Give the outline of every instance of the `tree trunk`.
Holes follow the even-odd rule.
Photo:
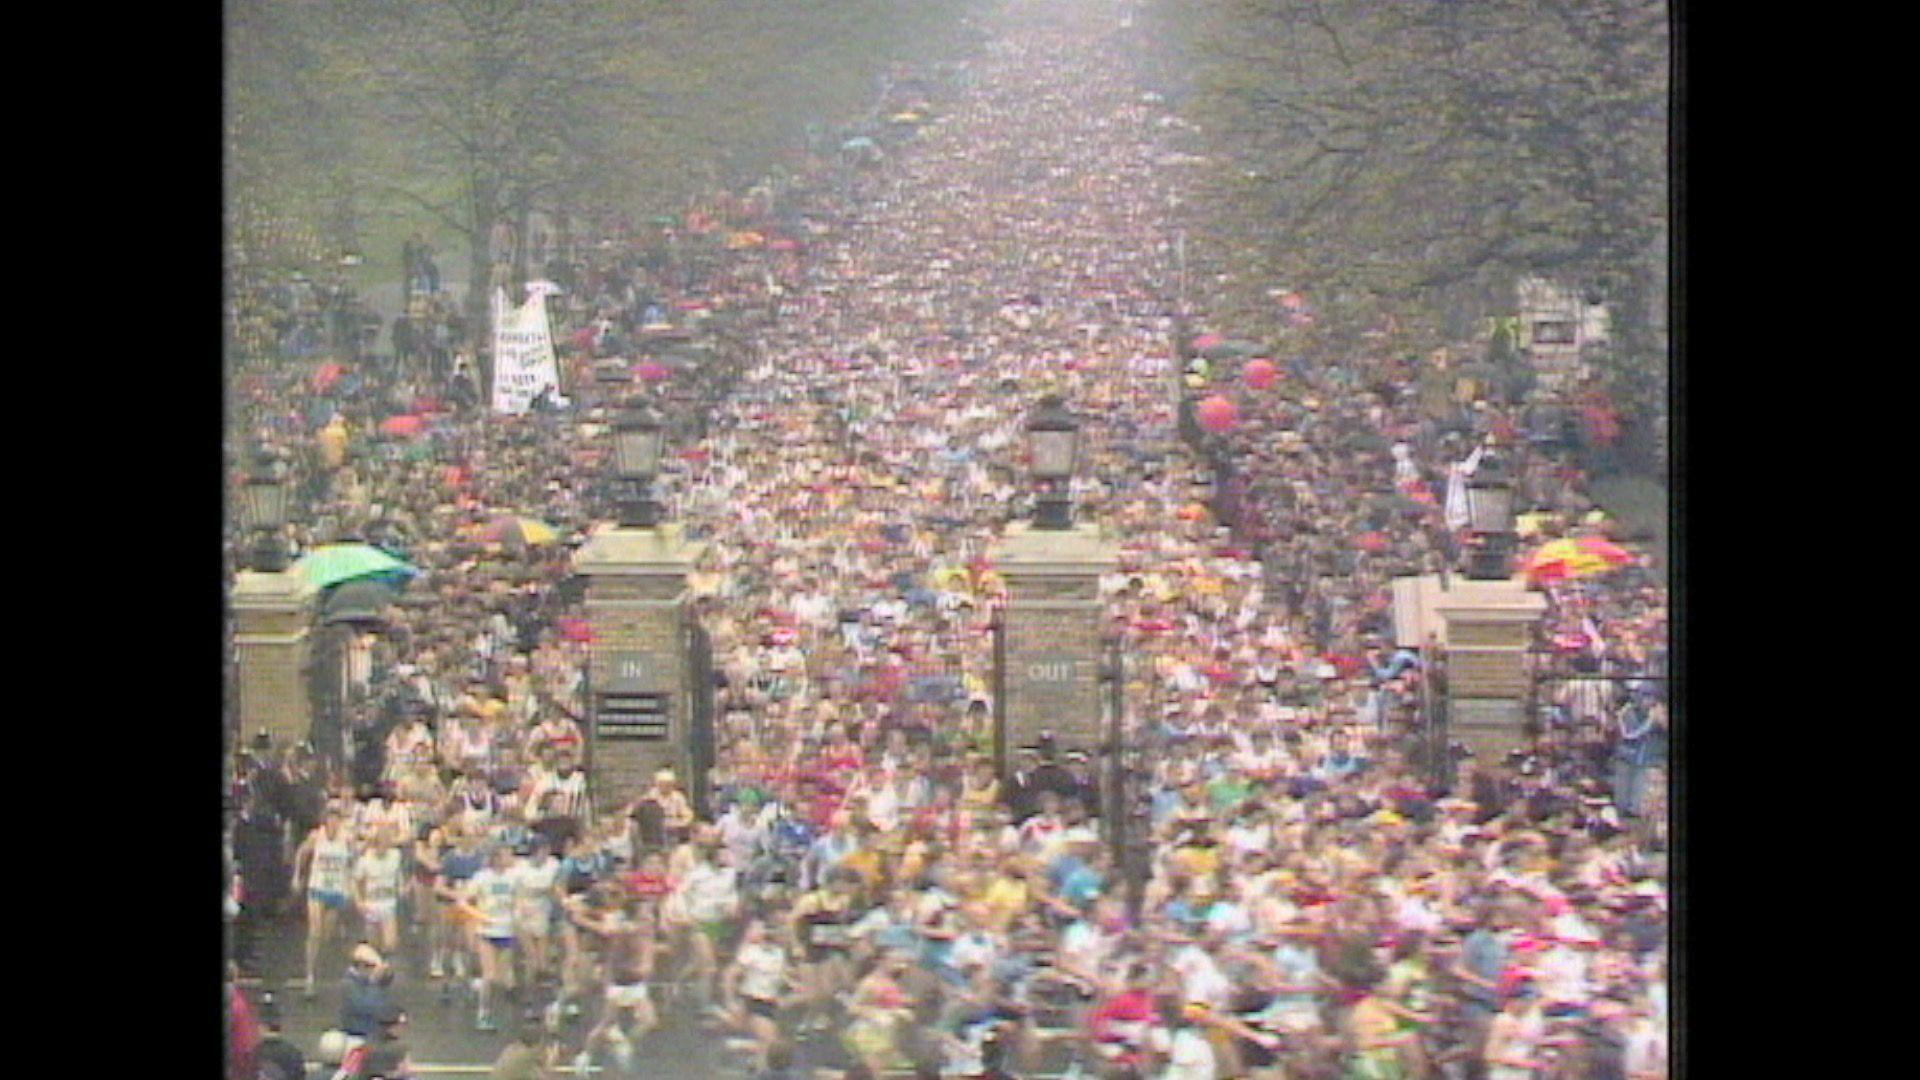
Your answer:
[[[482,402],[490,402],[493,373],[493,360],[491,349],[490,300],[493,294],[492,265],[490,246],[490,223],[478,223],[469,237],[469,282],[466,306],[469,332],[469,350],[480,380],[479,397]]]
[[[519,299],[519,288],[534,277],[531,266],[531,203],[523,194],[516,202],[514,219],[516,232],[511,264],[513,279],[508,285],[513,291],[512,299]]]

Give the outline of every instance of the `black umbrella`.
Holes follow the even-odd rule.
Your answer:
[[[399,594],[399,590],[387,582],[374,579],[355,579],[329,589],[320,607],[320,620],[323,625],[342,623],[379,623],[385,621],[385,612]]]

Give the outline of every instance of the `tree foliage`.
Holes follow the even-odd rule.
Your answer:
[[[495,221],[514,223],[528,208],[639,219],[680,209],[691,196],[747,182],[802,145],[807,125],[829,128],[872,106],[878,77],[895,61],[933,58],[950,49],[974,0],[383,0],[227,0],[229,204],[245,189],[254,204],[326,231],[335,252],[355,245],[354,222],[378,245],[419,229],[466,249],[475,303],[485,308],[488,232]],[[391,267],[397,251],[366,251],[370,262]]]
[[[1604,297],[1614,308],[1618,338],[1645,353],[1663,289],[1669,48],[1666,5],[1658,0],[1448,0],[1387,4],[1358,0],[1194,0],[1162,13],[1159,31],[1193,81],[1186,110],[1215,165],[1193,203],[1196,229],[1261,277],[1310,292],[1328,318],[1365,322],[1388,310],[1404,325],[1455,338],[1478,317],[1511,307],[1516,277],[1537,273]]]

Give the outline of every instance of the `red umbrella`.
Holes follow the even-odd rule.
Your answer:
[[[1202,401],[1197,408],[1197,417],[1200,424],[1207,431],[1218,434],[1228,432],[1238,425],[1239,411],[1233,400],[1220,396],[1215,396]]]
[[[312,378],[312,386],[315,391],[323,393],[332,388],[346,372],[345,366],[336,362],[329,362],[322,365],[317,369]]]
[[[1205,333],[1193,339],[1191,347],[1196,353],[1222,344],[1225,340],[1223,336],[1216,333]]]
[[[426,427],[426,419],[417,415],[406,414],[389,418],[381,423],[379,429],[382,433],[398,437],[416,438],[424,434]]]
[[[1377,553],[1386,549],[1388,545],[1388,540],[1384,533],[1377,531],[1370,531],[1361,534],[1355,539],[1355,544],[1360,550],[1372,553]]]
[[[1272,360],[1263,358],[1249,360],[1242,373],[1248,385],[1255,389],[1267,389],[1276,383],[1279,377],[1279,370]]]
[[[644,361],[635,365],[632,370],[635,375],[647,382],[660,382],[670,378],[671,372],[666,366],[655,361]]]
[[[768,250],[781,251],[794,251],[799,249],[799,243],[794,239],[782,237],[771,241],[767,244]]]

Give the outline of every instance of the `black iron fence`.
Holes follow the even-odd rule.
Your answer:
[[[1642,662],[1541,649],[1528,652],[1528,687],[1525,702],[1527,749],[1515,753],[1513,760],[1482,765],[1524,767],[1545,750],[1572,769],[1604,782],[1612,791],[1614,804],[1627,814],[1636,813],[1642,804],[1648,770],[1667,767],[1671,722],[1668,678],[1664,655]],[[1449,723],[1445,652],[1424,654],[1417,718],[1407,749],[1436,787],[1449,788],[1467,750],[1453,737]]]

